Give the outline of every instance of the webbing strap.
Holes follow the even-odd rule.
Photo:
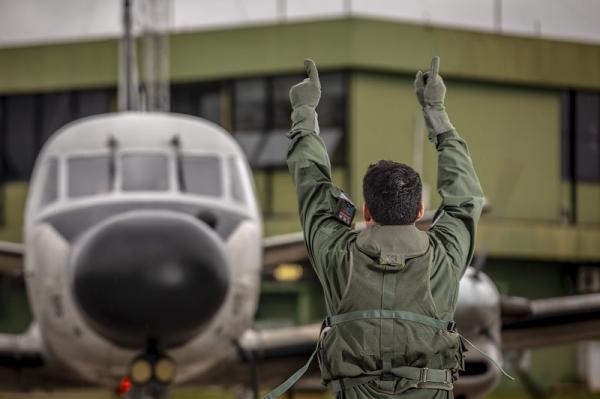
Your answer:
[[[382,374],[387,374],[391,371],[393,354],[394,350],[393,346],[394,340],[394,319],[388,318],[380,318],[380,350],[382,361]],[[385,310],[392,310],[394,305],[396,276],[390,273],[383,273],[382,283],[381,308]],[[387,265],[386,269],[390,267]]]
[[[435,389],[452,389],[452,371],[445,369],[438,369],[420,368],[407,366],[404,366],[391,369],[391,375],[398,378],[404,378],[416,381],[421,384],[444,384]],[[357,386],[365,384],[380,379],[381,375],[364,376],[349,378],[344,378],[330,381],[327,385],[333,394]]]
[[[468,343],[469,345],[483,356],[493,364],[494,364],[499,371],[508,378],[512,381],[516,379],[510,375],[490,356],[477,347],[477,346],[463,336],[459,334],[461,339]]]
[[[332,326],[346,322],[367,319],[393,319],[410,321],[415,322],[435,328],[443,330],[448,330],[453,331],[454,326],[454,322],[441,320],[408,311],[377,309],[371,310],[354,311],[327,317],[325,321],[326,326]]]
[[[317,354],[319,347],[318,343],[317,346],[304,366],[299,369],[293,374],[285,381],[274,389],[268,394],[266,395],[264,399],[275,399],[282,395],[290,389],[306,372],[310,366],[313,361],[316,354]]]

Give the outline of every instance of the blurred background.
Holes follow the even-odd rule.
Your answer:
[[[169,32],[170,110],[198,116],[222,125],[237,140],[251,164],[264,221],[265,237],[300,231],[295,196],[285,163],[290,110],[287,90],[303,77],[302,59],[314,58],[322,76],[323,98],[318,110],[322,134],[331,156],[335,181],[361,203],[361,180],[367,165],[379,159],[393,159],[413,165],[423,176],[428,210],[439,205],[436,188],[436,152],[423,136],[424,125],[411,87],[416,70],[428,68],[432,55],[441,56],[441,72],[448,88],[446,103],[452,122],[467,142],[491,210],[481,220],[477,244],[479,253],[486,253],[485,269],[502,293],[534,299],[600,291],[600,23],[600,3],[593,0],[429,0],[425,1],[361,0],[226,0],[214,1],[172,0],[165,22]],[[119,53],[122,3],[118,0],[0,0],[0,241],[21,242],[24,203],[35,157],[48,137],[61,126],[80,117],[118,111]],[[525,383],[502,381],[492,397],[554,397],[600,397],[600,342],[581,342],[529,351],[523,360],[532,378]],[[259,325],[299,325],[319,321],[324,313],[319,282],[308,267],[265,279],[256,320]],[[21,332],[28,326],[31,316],[21,276],[0,276],[0,331]],[[0,398],[110,397],[102,392],[1,394]],[[176,390],[174,398],[232,396],[220,391]],[[142,23],[134,20],[134,33]]]

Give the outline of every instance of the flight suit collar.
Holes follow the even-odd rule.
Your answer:
[[[423,254],[427,251],[429,244],[429,240],[426,232],[420,230],[414,225],[373,225],[367,227],[358,234],[356,244],[359,250],[373,258],[378,259],[380,264],[385,265],[393,265],[403,267],[405,260],[416,257]]]

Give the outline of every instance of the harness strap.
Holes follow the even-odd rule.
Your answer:
[[[290,389],[306,372],[310,366],[314,359],[319,349],[319,342],[315,349],[306,363],[285,381],[274,389],[268,394],[266,395],[264,399],[275,399],[282,395]]]
[[[451,331],[455,331],[455,323],[452,321],[446,321],[407,311],[379,309],[368,310],[354,311],[327,317],[325,320],[325,325],[330,327],[339,324],[351,321],[370,319],[392,319],[416,322],[427,326],[443,330]]]
[[[478,352],[493,364],[501,373],[512,381],[516,379],[513,377],[509,374],[490,356],[484,352],[480,349],[474,344],[466,338],[460,334],[460,338],[470,345],[470,346]]]
[[[395,377],[400,378],[404,378],[416,381],[420,384],[443,384],[447,387],[441,386],[435,388],[452,390],[452,371],[445,369],[436,369],[422,368],[406,366],[391,369],[391,374]],[[371,375],[358,377],[344,378],[330,381],[327,385],[333,394],[340,392],[353,387],[366,384],[372,381],[378,380],[382,377],[379,375]]]
[[[392,362],[394,355],[394,350],[393,346],[394,342],[394,319],[386,318],[380,318],[380,350],[382,361],[382,375],[389,374],[392,368]],[[395,285],[396,281],[394,275],[390,273],[384,273],[382,281],[381,308],[385,310],[392,310],[396,294]],[[385,265],[386,270],[392,267]]]

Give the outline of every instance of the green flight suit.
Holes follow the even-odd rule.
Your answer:
[[[314,132],[292,130],[289,135],[292,141],[288,153],[288,164],[297,192],[301,222],[310,259],[323,288],[328,316],[354,310],[340,307],[346,305],[343,299],[353,287],[349,282],[350,276],[355,274],[357,269],[370,263],[377,264],[383,254],[404,254],[408,265],[410,257],[429,258],[417,264],[428,266],[429,290],[425,289],[424,295],[430,290],[434,317],[443,320],[452,320],[456,306],[459,282],[473,254],[475,231],[483,203],[483,194],[464,140],[453,130],[437,135],[438,165],[438,191],[442,198],[442,215],[434,226],[425,233],[412,226],[373,226],[359,233],[335,217],[342,197],[342,191],[332,183],[330,162],[322,139]],[[376,381],[346,389],[345,397],[392,397],[407,383],[401,379],[391,388],[388,381]],[[411,389],[403,392],[404,397],[432,398],[452,397],[452,391],[431,389]],[[365,368],[365,360],[358,352],[354,358],[347,361],[358,363],[360,368]],[[353,272],[351,272],[349,254],[354,251]],[[455,343],[448,343],[448,349],[456,351]],[[357,261],[357,255],[363,257],[363,261]],[[448,367],[447,363],[436,367]],[[419,346],[424,343],[415,341]]]

